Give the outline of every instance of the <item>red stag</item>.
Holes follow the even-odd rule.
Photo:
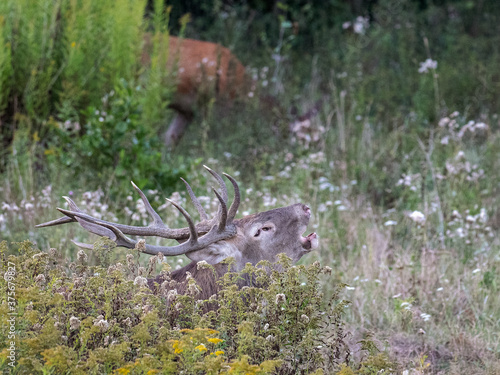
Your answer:
[[[186,219],[189,227],[174,229],[168,228],[150,204],[143,192],[132,182],[133,187],[139,193],[152,220],[151,225],[143,227],[118,224],[98,219],[83,213],[69,197],[64,197],[68,203],[70,210],[56,208],[66,216],[37,226],[44,227],[74,222],[78,222],[83,228],[92,233],[112,239],[119,246],[133,249],[137,247],[145,253],[152,255],[162,254],[169,257],[184,254],[193,261],[186,266],[173,272],[171,278],[181,284],[180,293],[184,290],[186,277],[188,271],[202,288],[199,298],[208,298],[217,291],[216,281],[211,271],[197,267],[197,262],[204,261],[212,265],[220,278],[229,268],[220,262],[229,257],[235,258],[232,271],[241,271],[247,263],[256,264],[263,259],[275,263],[278,254],[284,253],[296,262],[305,254],[318,246],[318,238],[315,232],[305,237],[301,235],[306,230],[311,214],[310,207],[300,203],[246,216],[239,219],[235,219],[240,202],[240,195],[238,183],[228,174],[224,174],[234,187],[234,199],[228,209],[228,193],[223,178],[205,165],[205,167],[219,183],[220,191],[213,190],[219,202],[219,209],[213,218],[209,218],[189,184],[182,178],[190,197],[202,220],[196,225],[185,209],[173,201],[167,199]],[[141,243],[125,235],[152,236],[177,240],[180,244],[173,246],[158,246]],[[74,242],[81,247],[91,248],[93,246]],[[153,280],[159,283],[163,280]]]

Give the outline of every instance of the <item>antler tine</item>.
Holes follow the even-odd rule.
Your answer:
[[[234,219],[237,213],[241,199],[241,197],[240,193],[239,186],[235,179],[231,176],[229,174],[223,173],[224,176],[229,179],[233,186],[234,192],[234,199],[230,207],[228,214],[228,221],[231,223]]]
[[[64,224],[72,222],[77,222],[77,219],[73,217],[69,216],[66,216],[61,218],[50,221],[45,223],[39,224],[34,227],[39,228],[60,225],[60,224]],[[70,198],[66,196],[62,196],[67,202],[72,211],[77,212],[82,212],[78,207],[74,201]]]
[[[153,223],[152,226],[159,227],[163,227],[165,226],[161,218],[157,212],[151,206],[149,201],[141,189],[138,188],[136,184],[132,181],[131,182],[131,183],[134,188],[139,194],[145,206],[146,210],[153,219]]]
[[[76,204],[71,198],[67,196],[63,196],[64,200],[65,199],[69,206],[72,211],[78,212],[82,212],[78,206]]]
[[[192,189],[188,183],[185,179],[181,178],[185,185],[192,202],[197,210],[199,214],[202,221],[204,220],[208,220],[208,216],[205,211]]]
[[[75,245],[81,248],[92,250],[93,250],[93,245],[88,244],[79,242],[72,240],[71,240]]]
[[[192,243],[196,243],[198,239],[198,236],[195,225],[187,211],[181,206],[179,205],[175,202],[167,198],[165,199],[172,204],[172,205],[178,209],[185,218],[188,224],[190,232],[190,236],[188,242]]]
[[[226,227],[227,219],[228,217],[227,206],[220,194],[215,190],[217,189],[213,189],[214,192],[218,199],[220,203],[221,212],[219,224],[218,228],[218,232],[223,232]]]
[[[205,165],[202,166],[217,180],[221,190],[221,195],[224,202],[227,202],[228,196],[228,194],[226,186],[224,181],[221,176],[214,171],[210,168]]]
[[[108,230],[104,222],[94,218],[80,211],[74,211],[66,210],[61,208],[57,208],[57,210],[78,222],[85,229],[90,232],[100,236],[104,236],[108,237],[113,240],[115,240],[114,233],[113,231]]]
[[[117,228],[113,225],[103,222],[97,222],[94,220],[90,221],[88,221],[92,224],[93,224],[106,228],[112,232],[116,237],[115,241],[118,247],[119,246],[130,248],[134,248],[136,243],[136,242],[125,236],[124,233]]]
[[[72,222],[76,222],[77,220],[70,217],[65,216],[58,219],[36,225],[34,226],[37,228],[41,228],[45,227],[54,226],[62,224],[64,224]]]

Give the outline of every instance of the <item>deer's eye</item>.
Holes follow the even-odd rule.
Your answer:
[[[268,231],[272,229],[271,227],[264,227],[263,226],[262,231]]]

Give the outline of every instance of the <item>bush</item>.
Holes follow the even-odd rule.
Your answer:
[[[121,80],[114,89],[102,97],[102,105],[88,107],[83,116],[87,120],[82,130],[78,122],[68,120],[63,123],[53,122],[53,138],[45,153],[51,163],[64,166],[69,169],[76,179],[95,180],[96,175],[99,181],[112,180],[111,189],[111,195],[123,195],[130,191],[130,179],[142,188],[170,190],[175,186],[187,168],[183,166],[182,160],[176,161],[177,168],[172,168],[162,154],[163,144],[154,134],[153,130],[141,121],[141,102],[137,93],[141,89],[131,87],[125,80]]]
[[[324,307],[319,281],[321,274],[332,271],[315,263],[309,266],[292,266],[290,259],[283,256],[280,262],[284,272],[265,272],[262,267],[247,266],[241,273],[228,272],[221,280],[221,292],[204,301],[195,299],[200,286],[191,277],[186,295],[178,295],[172,291],[164,290],[155,295],[147,286],[146,277],[151,275],[159,258],[151,257],[147,268],[137,263],[137,253],[129,252],[126,263],[107,264],[106,255],[112,248],[107,240],[103,240],[94,247],[103,263],[90,267],[86,253],[80,250],[76,263],[58,262],[58,251],[52,248],[49,253],[41,252],[28,242],[16,244],[20,254],[7,256],[8,248],[6,242],[1,243],[2,272],[7,276],[0,282],[3,296],[14,289],[13,308],[18,314],[15,319],[16,373],[69,373],[76,374],[109,373],[121,374],[184,373],[256,373],[306,374],[323,368],[332,370],[348,359],[349,351],[344,341],[345,336],[341,315],[348,302],[339,299],[339,285],[328,307]],[[3,371],[9,369],[7,330],[3,330],[0,366]],[[245,274],[254,279],[257,286],[237,287],[235,282]],[[167,278],[170,273],[170,267],[163,262],[162,272]],[[1,304],[2,314],[6,317],[10,305]]]

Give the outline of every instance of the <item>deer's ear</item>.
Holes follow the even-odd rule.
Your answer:
[[[190,260],[198,262],[203,260],[212,265],[216,264],[229,257],[234,257],[236,261],[241,258],[241,253],[235,244],[226,242],[227,241],[221,241],[221,242],[213,244],[207,247],[197,251],[193,251],[185,254]]]

